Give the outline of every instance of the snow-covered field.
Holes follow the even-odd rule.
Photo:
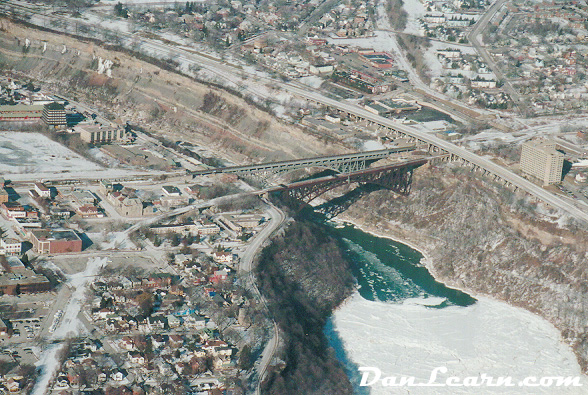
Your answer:
[[[73,170],[77,171],[100,170],[100,166],[87,160],[63,146],[38,133],[10,132],[0,132],[0,170],[3,174],[40,173],[46,172],[51,173],[59,173]]]
[[[33,395],[43,395],[47,394],[48,387],[52,378],[59,368],[60,363],[57,356],[59,352],[63,349],[64,345],[63,343],[56,343],[50,345],[41,355],[39,360],[36,364],[37,367],[40,367],[41,371],[40,375],[32,392]]]
[[[406,27],[404,31],[407,33],[422,36],[422,34],[420,31],[420,25],[418,19],[422,17],[426,14],[426,8],[420,0],[404,0],[403,8],[407,13],[407,22]]]
[[[560,342],[560,334],[550,323],[529,312],[492,299],[480,298],[474,305],[467,307],[452,306],[439,309],[427,307],[422,304],[425,300],[410,299],[401,304],[365,300],[357,292],[333,316],[334,325],[345,347],[349,359],[359,367],[378,367],[383,376],[414,376],[417,382],[427,382],[433,369],[437,367],[447,367],[447,373],[439,375],[437,382],[443,382],[448,377],[478,377],[484,373],[495,378],[501,376],[510,376],[517,385],[515,392],[512,387],[435,387],[384,387],[380,384],[371,387],[372,395],[385,394],[525,394],[576,394],[585,393],[588,381],[585,377],[580,378],[584,388],[574,387],[567,388],[519,387],[517,382],[529,376],[580,376],[580,368],[570,348]]]

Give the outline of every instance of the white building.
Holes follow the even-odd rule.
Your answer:
[[[233,255],[231,252],[221,251],[216,251],[212,253],[212,254],[214,261],[221,263],[232,263],[233,259]]]
[[[39,182],[40,183],[35,183],[35,188],[34,188],[38,195],[43,198],[50,198],[51,196],[49,188],[47,188],[44,184]]]
[[[93,144],[100,143],[107,143],[117,141],[125,140],[127,137],[126,133],[124,129],[119,129],[119,130],[106,127],[102,127],[102,125],[84,125],[82,126],[77,126],[76,129],[80,134],[80,138],[85,142]]]
[[[556,184],[561,182],[564,156],[561,152],[557,151],[555,142],[543,139],[538,139],[523,143],[520,164],[521,171],[525,174],[536,178],[542,181],[543,185]]]
[[[207,223],[195,222],[195,231],[200,235],[210,235],[219,234],[221,230],[219,226],[217,224],[211,223]]]
[[[317,75],[320,74],[324,74],[331,73],[335,70],[333,65],[310,65],[310,73]]]
[[[8,238],[4,239],[5,238],[1,239],[0,240],[0,254],[9,255],[18,255],[21,253],[22,243],[18,240],[12,238]]]

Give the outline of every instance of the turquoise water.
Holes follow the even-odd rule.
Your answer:
[[[466,307],[474,304],[476,300],[464,292],[450,288],[436,281],[426,268],[420,264],[422,254],[408,246],[392,240],[371,235],[351,225],[337,226],[327,226],[329,233],[341,242],[349,259],[352,263],[352,270],[357,280],[360,295],[367,300],[400,303],[409,298],[426,298],[431,297],[444,298],[444,302],[428,308],[443,308],[450,305]],[[344,365],[357,394],[369,394],[369,389],[365,387],[359,387],[360,376],[357,367],[347,356],[342,342],[330,319],[325,328],[325,333],[338,358]]]
[[[331,235],[342,241],[348,257],[352,263],[352,267],[354,274],[357,279],[360,295],[366,299],[393,302],[401,302],[408,298],[416,298],[439,297],[446,298],[446,302],[436,307],[443,307],[449,305],[468,306],[475,303],[475,299],[463,292],[448,287],[436,281],[426,268],[420,264],[422,254],[408,246],[392,240],[371,235],[351,225],[346,225],[342,227],[328,226]]]

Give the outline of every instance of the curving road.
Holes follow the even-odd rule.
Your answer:
[[[268,213],[270,217],[269,223],[259,232],[249,244],[242,257],[239,267],[239,273],[246,273],[249,284],[271,317],[271,314],[265,298],[258,289],[252,272],[254,259],[265,243],[286,221],[286,216],[283,212],[268,201],[264,200],[269,206]],[[267,369],[273,358],[279,344],[279,329],[276,322],[272,318],[273,332],[272,337],[266,345],[261,355],[261,359],[257,367],[258,375],[258,379],[256,387],[256,394],[261,394],[261,385],[267,372]]]

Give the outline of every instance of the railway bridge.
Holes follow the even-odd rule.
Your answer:
[[[356,188],[350,196],[355,196],[355,200],[370,190],[362,187],[369,185],[387,189],[406,196],[410,192],[414,168],[415,169],[423,165],[435,157],[428,157],[423,159],[408,160],[397,163],[380,166],[372,168],[367,168],[344,174],[343,173],[285,184],[268,188],[262,191],[263,194],[276,194],[287,195],[289,202],[296,202],[299,209],[323,194],[331,190],[344,185],[358,184],[362,189]],[[334,217],[348,206],[342,201],[325,209],[327,216]]]

